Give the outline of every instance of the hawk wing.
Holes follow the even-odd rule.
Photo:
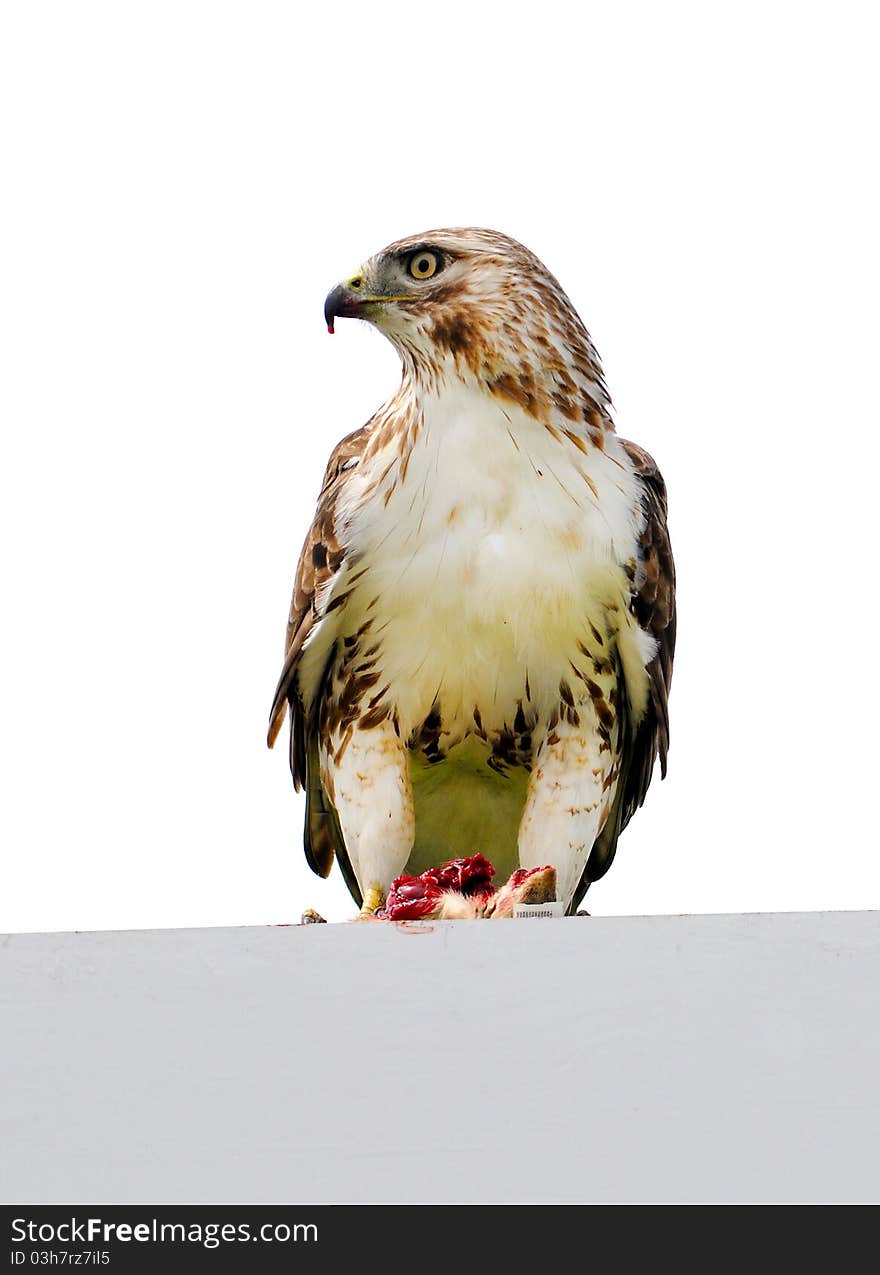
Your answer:
[[[646,522],[640,542],[644,579],[631,598],[631,611],[643,629],[655,638],[658,650],[647,667],[649,679],[649,697],[646,712],[637,726],[628,725],[624,736],[620,778],[614,805],[603,830],[593,846],[580,887],[576,893],[571,910],[575,910],[590,883],[600,878],[612,863],[619,835],[637,809],[643,804],[659,756],[662,776],[666,775],[669,732],[668,698],[671,681],[676,632],[675,571],[667,522],[667,500],[665,483],[653,458],[641,447],[626,440],[621,441],[641,481]]]
[[[296,791],[306,788],[305,853],[310,866],[318,874],[327,877],[337,854],[348,885],[357,898],[360,893],[346,854],[335,811],[320,782],[316,729],[301,698],[297,680],[298,663],[304,644],[324,614],[333,585],[346,557],[337,535],[337,511],[339,499],[363,455],[369,433],[369,423],[342,440],[333,451],[327,466],[314,519],[307,535],[298,562],[286,633],[285,659],[272,704],[267,741],[270,748],[275,744],[289,706],[291,716],[290,739],[290,767]]]
[[[623,440],[624,447],[642,480],[643,498],[647,519],[641,538],[642,563],[645,577],[631,604],[632,611],[642,628],[657,640],[657,652],[647,667],[649,678],[649,701],[647,709],[630,742],[621,826],[626,826],[633,813],[642,805],[650,783],[655,761],[659,755],[662,777],[666,776],[669,739],[668,696],[671,682],[676,632],[675,570],[667,524],[667,499],[665,483],[652,457],[638,445]]]

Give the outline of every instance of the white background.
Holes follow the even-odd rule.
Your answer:
[[[655,454],[667,478],[680,588],[680,637],[673,690],[671,772],[627,830],[611,873],[588,896],[596,914],[880,907],[880,865],[873,813],[877,751],[878,224],[876,34],[869,4],[488,5],[191,3],[4,4],[0,35],[2,396],[2,888],[0,930],[285,922],[311,904],[335,920],[352,912],[341,880],[312,877],[301,854],[302,801],[293,795],[283,746],[270,755],[264,741],[295,565],[329,449],[396,388],[394,351],[366,326],[343,321],[330,341],[320,318],[324,293],[363,258],[398,236],[442,225],[489,225],[518,237],[542,257],[574,299],[603,356],[619,429]]]

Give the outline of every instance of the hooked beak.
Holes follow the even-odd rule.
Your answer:
[[[336,317],[356,317],[368,320],[373,319],[382,308],[390,303],[411,301],[411,297],[405,294],[370,293],[365,291],[365,282],[363,274],[359,273],[348,280],[334,287],[326,298],[324,306],[324,318],[330,333],[334,333],[334,321]]]
[[[330,291],[326,298],[324,306],[324,318],[330,333],[334,333],[334,321],[336,317],[358,317],[370,302],[370,298],[356,295],[346,284],[339,284]]]

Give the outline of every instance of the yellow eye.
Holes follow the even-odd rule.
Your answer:
[[[408,267],[410,275],[416,280],[428,280],[436,273],[439,263],[435,254],[425,251],[421,251],[414,254],[410,259]]]

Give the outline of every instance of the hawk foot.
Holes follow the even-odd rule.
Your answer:
[[[363,902],[357,920],[370,920],[375,918],[377,912],[384,907],[386,899],[385,892],[377,882],[371,882],[364,894]]]
[[[302,914],[300,923],[303,925],[316,924],[327,924],[326,919],[315,910],[311,908],[307,908]]]

